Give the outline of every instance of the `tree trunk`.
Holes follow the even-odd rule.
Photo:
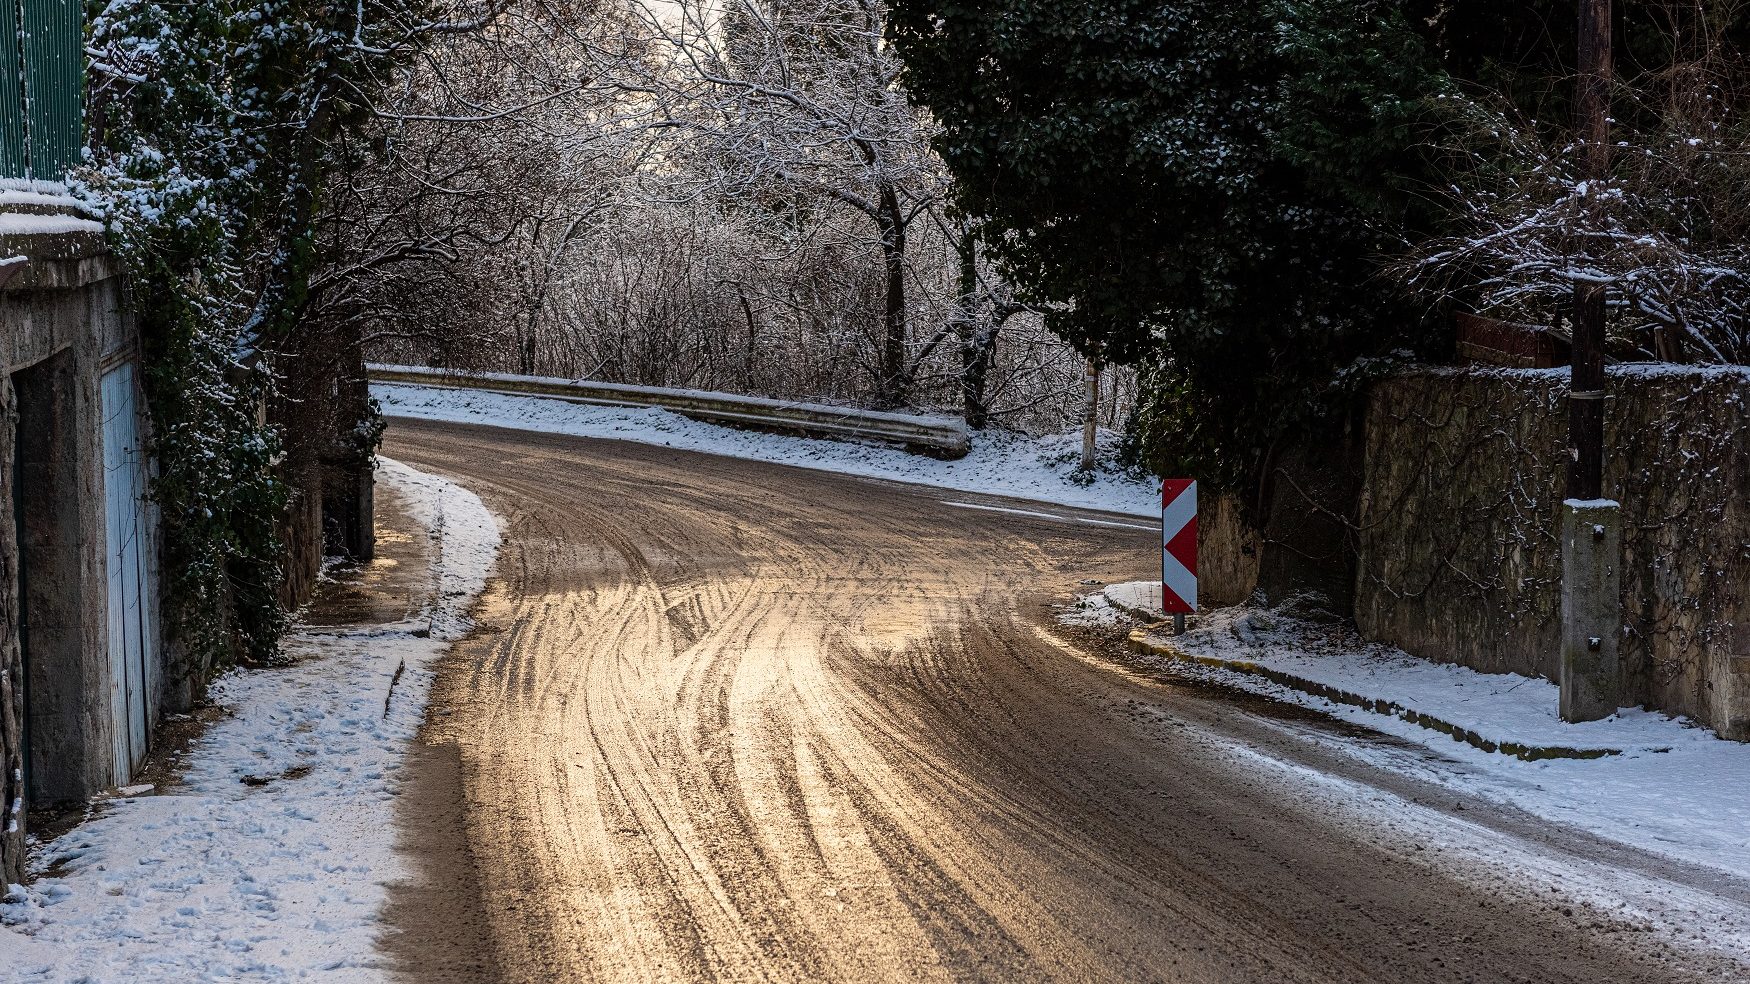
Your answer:
[[[905,364],[908,332],[904,261],[906,248],[905,222],[896,187],[883,183],[880,193],[881,206],[879,219],[886,283],[885,313],[877,396],[878,403],[887,408],[903,406],[907,400],[909,385]]]
[[[739,302],[746,324],[746,343],[743,364],[743,385],[753,388],[755,384],[758,346],[758,328],[755,314],[743,288],[738,283],[737,292]]]
[[[536,334],[538,328],[539,312],[538,306],[529,312],[527,325],[519,344],[519,365],[521,373],[526,376],[535,375],[536,353],[537,349]]]
[[[959,344],[961,363],[960,385],[963,405],[963,418],[970,429],[984,429],[988,417],[983,398],[989,360],[977,327],[977,296],[976,240],[970,232],[963,236],[960,252],[960,276],[959,293],[952,317],[951,328]]]
[[[981,333],[963,352],[962,389],[965,421],[970,429],[983,430],[989,425],[989,408],[986,403],[985,394],[994,346],[995,330],[989,333]]]
[[[1080,466],[1081,471],[1092,471],[1097,462],[1097,437],[1100,369],[1099,362],[1090,358],[1087,363],[1086,384],[1086,399],[1083,434],[1083,445]]]

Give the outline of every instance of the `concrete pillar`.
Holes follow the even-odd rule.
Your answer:
[[[1750,742],[1750,656],[1736,656],[1728,659],[1725,676],[1725,686],[1727,697],[1725,713],[1717,728],[1720,737],[1732,740]]]
[[[1563,512],[1562,660],[1560,686],[1560,717],[1567,722],[1599,720],[1614,714],[1622,705],[1622,676],[1619,654],[1623,623],[1621,600],[1621,511],[1618,503],[1608,500],[1567,500]]]

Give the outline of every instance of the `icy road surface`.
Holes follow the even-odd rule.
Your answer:
[[[1051,606],[1152,564],[1158,537],[1134,520],[611,441],[398,419],[385,452],[466,485],[503,518],[505,547],[470,636],[439,665],[424,742],[400,815],[422,879],[392,892],[389,943],[409,980],[720,981],[1030,980],[1224,982],[1634,982],[1750,980],[1750,890],[1741,882],[1651,856],[1333,751],[1334,723],[1294,718],[1134,668],[1053,619]]]

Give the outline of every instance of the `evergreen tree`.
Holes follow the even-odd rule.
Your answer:
[[[1157,466],[1189,467],[1208,480],[1240,483],[1273,437],[1312,411],[1312,398],[1341,368],[1410,334],[1416,318],[1372,282],[1378,257],[1399,245],[1415,199],[1417,119],[1441,77],[1424,37],[1411,29],[1401,3],[1288,0],[1239,5],[1218,0],[1004,0],[975,4],[896,0],[892,35],[908,67],[908,84],[942,123],[937,146],[955,174],[960,207],[983,220],[990,250],[1032,302],[1049,307],[1052,328],[1091,356],[1151,365],[1153,419],[1144,431]]]

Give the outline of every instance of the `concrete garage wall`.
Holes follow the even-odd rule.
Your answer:
[[[11,457],[20,495],[3,505],[13,508],[23,576],[17,588],[29,658],[24,664],[25,706],[30,716],[29,759],[34,765],[28,789],[30,803],[74,802],[107,785],[113,768],[110,752],[115,742],[107,674],[107,582],[96,574],[103,569],[103,477],[96,454],[98,403],[73,347],[11,373],[14,389]]]
[[[0,882],[11,884],[22,880],[25,830],[21,815],[26,792],[22,771],[23,719],[23,675],[20,638],[20,603],[18,595],[19,554],[16,524],[0,518]],[[13,427],[0,425],[0,506],[14,502]],[[5,412],[0,424],[10,422],[16,405],[10,374],[0,373],[0,411]]]
[[[1369,395],[1357,534],[1355,618],[1363,634],[1432,660],[1554,678],[1559,670],[1560,508],[1563,496],[1566,425],[1565,371],[1435,371],[1380,383]],[[1607,421],[1606,494],[1623,503],[1623,656],[1632,700],[1706,723],[1728,737],[1750,740],[1750,436],[1745,426],[1750,374],[1742,371],[1628,367],[1611,373]]]
[[[0,878],[16,882],[22,875],[25,804],[80,800],[111,785],[116,774],[117,723],[111,705],[104,476],[99,378],[106,365],[135,356],[133,326],[124,311],[120,279],[97,233],[0,238],[0,256],[28,255],[31,265],[0,287],[0,404],[6,415],[0,434],[0,734]],[[27,747],[33,771],[24,782]]]

